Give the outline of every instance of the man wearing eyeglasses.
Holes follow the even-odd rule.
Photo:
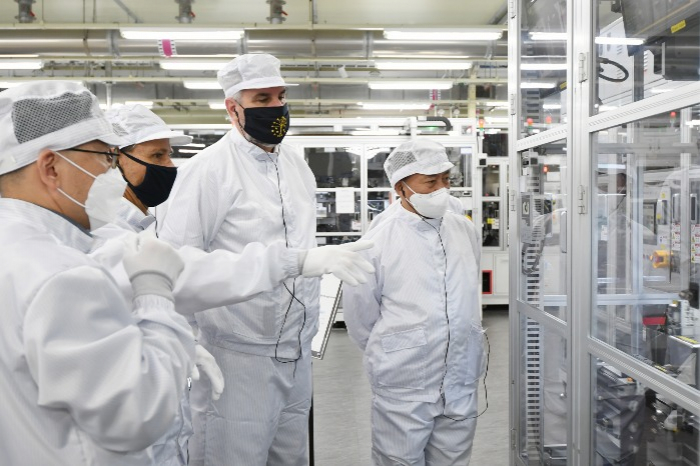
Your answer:
[[[94,243],[90,231],[113,220],[126,184],[114,168],[116,161],[110,147],[121,144],[104,115],[95,96],[79,84],[57,81],[38,81],[0,92],[0,293],[3,324],[0,328],[0,399],[4,400],[0,422],[0,455],[3,464],[69,466],[95,464],[114,465],[156,465],[149,447],[172,425],[184,386],[180,382],[188,376],[194,354],[193,337],[185,319],[174,312],[172,287],[183,268],[183,262],[171,247],[154,238],[134,235],[123,257],[123,266],[133,288],[133,301],[128,302],[106,270],[86,255]]]

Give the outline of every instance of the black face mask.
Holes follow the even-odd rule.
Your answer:
[[[286,105],[275,107],[260,107],[244,108],[245,123],[242,128],[249,136],[255,140],[265,144],[276,145],[282,141],[288,130],[290,117],[288,106]]]
[[[137,187],[127,180],[122,171],[122,175],[127,182],[129,187],[143,204],[148,207],[153,207],[161,204],[168,199],[177,175],[177,167],[166,167],[148,163],[138,159],[123,150],[119,150],[128,158],[146,167],[146,173],[142,182]]]

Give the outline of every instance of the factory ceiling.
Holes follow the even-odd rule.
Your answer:
[[[505,2],[437,0],[406,0],[399,2],[368,0],[197,0],[155,0],[148,2],[133,0],[0,0],[0,88],[29,78],[68,79],[84,82],[107,106],[132,101],[147,101],[168,122],[221,123],[226,113],[221,109],[222,93],[216,84],[216,68],[241,53],[270,53],[281,59],[285,78],[301,85],[288,90],[293,114],[313,116],[384,116],[437,114],[468,116],[503,113],[506,99],[507,47]],[[395,89],[408,86],[416,89]]]

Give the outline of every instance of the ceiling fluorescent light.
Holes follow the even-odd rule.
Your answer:
[[[441,29],[412,28],[410,29],[384,29],[384,37],[389,40],[404,40],[427,41],[491,41],[500,39],[503,34],[503,29],[499,27],[497,28]]]
[[[567,41],[567,32],[530,32],[529,35],[531,40],[536,41]]]
[[[214,80],[201,80],[197,81],[183,81],[184,88],[195,90],[221,90],[221,86],[219,85],[218,81]]]
[[[364,103],[360,102],[359,105],[361,105],[363,109],[368,110],[428,110],[432,104],[429,103],[409,103],[399,102],[393,103],[389,102],[377,103]]]
[[[0,59],[0,69],[5,70],[35,70],[43,68],[43,61],[39,59]]]
[[[184,71],[219,71],[229,60],[221,60],[217,61],[211,60],[190,60],[169,59],[165,60],[160,60],[159,63],[160,67],[165,70]]]
[[[488,102],[483,102],[483,105],[489,107],[497,107],[506,108],[510,105],[507,101],[486,101]]]
[[[210,109],[215,110],[225,110],[226,106],[225,102],[212,101],[208,103]]]
[[[566,63],[521,63],[520,68],[524,71],[564,71],[568,68]]]
[[[128,105],[141,105],[147,108],[152,108],[154,103],[153,101],[147,101],[143,100],[145,101],[126,101],[125,104]]]
[[[27,79],[8,81],[0,81],[0,89],[6,89],[16,87],[27,82],[34,81],[38,79],[47,79],[45,78],[25,78]],[[60,79],[60,81],[65,82],[69,82],[75,84],[83,85],[83,81],[67,80]],[[51,81],[59,81],[58,79],[48,79]]]
[[[555,83],[539,82],[524,82],[520,84],[520,88],[523,89],[550,89],[555,87]]]
[[[642,39],[635,38],[615,37],[595,37],[595,43],[601,45],[630,45],[628,46],[642,45],[645,41]]]
[[[183,146],[181,147],[190,147],[201,148],[205,148],[206,146],[205,144],[197,143],[190,143]]]
[[[178,149],[179,154],[180,153],[189,154],[197,154],[201,152],[202,150],[203,149],[196,150],[198,149]]]
[[[369,88],[375,90],[444,90],[451,89],[453,85],[452,81],[412,81],[405,80],[401,81],[370,81],[368,84]]]
[[[223,41],[240,40],[243,35],[244,31],[240,29],[227,29],[223,30],[198,28],[149,28],[125,27],[120,29],[121,36],[126,39],[157,40],[161,39],[180,40],[214,40]]]
[[[471,62],[463,62],[453,61],[449,62],[435,61],[376,61],[375,64],[376,68],[382,70],[466,70],[471,68],[472,64]]]
[[[497,124],[508,123],[510,118],[506,117],[485,117],[485,122],[491,124]]]

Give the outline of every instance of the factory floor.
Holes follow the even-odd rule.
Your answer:
[[[371,393],[368,381],[362,366],[362,354],[350,339],[345,329],[333,329],[323,361],[314,359],[314,446],[316,466],[370,466],[371,437],[370,432],[370,411]],[[509,328],[507,310],[487,310],[483,314],[483,325],[487,330],[491,348],[487,385],[489,408],[479,419],[470,465],[508,466],[509,462],[509,437],[508,433],[509,403],[508,386]],[[485,398],[482,385],[480,396],[480,412],[485,406]]]

